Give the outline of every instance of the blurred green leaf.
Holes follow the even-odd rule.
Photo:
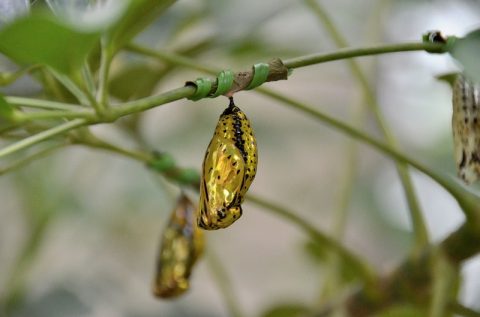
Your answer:
[[[303,316],[309,312],[311,311],[303,304],[284,304],[282,305],[276,306],[271,308],[265,312],[260,316],[264,317],[299,317]]]
[[[316,242],[317,241],[309,240],[304,245],[304,249],[311,259],[320,264],[326,264],[329,258],[332,254],[330,249],[323,245]],[[340,272],[341,274],[342,280],[346,283],[350,282],[356,279],[357,275],[355,270],[341,262]]]
[[[151,95],[155,87],[159,81],[165,75],[165,69],[163,68],[153,66],[147,63],[140,64],[129,64],[113,77],[109,85],[111,94],[117,98],[123,101],[141,98]]]
[[[450,49],[450,53],[456,60],[460,62],[463,67],[464,72],[473,80],[476,82],[480,82],[480,63],[478,57],[480,54],[480,29],[476,29],[478,30],[473,31],[468,34],[463,38],[456,39]]]
[[[22,18],[17,20],[0,31],[0,52],[4,54],[20,64],[44,64],[49,66],[62,73],[70,74],[74,71],[78,70],[86,58],[88,54],[99,38],[100,34],[97,32],[81,32],[61,23],[57,20],[50,16],[37,14]]]
[[[107,33],[108,47],[113,53],[126,44],[132,39],[173,4],[177,0],[130,0],[126,10],[124,12],[124,16],[120,17],[117,22],[112,25]]]
[[[322,263],[326,261],[330,253],[329,249],[322,245],[312,240],[308,240],[304,245],[304,249],[311,259],[317,262],[321,262]]]

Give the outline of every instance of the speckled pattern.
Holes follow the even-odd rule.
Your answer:
[[[154,295],[160,298],[169,298],[178,296],[184,293],[189,287],[189,279],[193,266],[203,250],[204,238],[203,233],[198,227],[196,221],[196,208],[190,200],[184,195],[182,195],[173,211],[169,222],[162,234],[161,246],[158,256],[155,276],[153,286],[153,291]]]
[[[454,83],[453,92],[453,108],[452,125],[454,144],[454,153],[459,177],[469,185],[478,179],[480,171],[480,155],[479,151],[480,147],[479,102],[479,85],[473,83],[462,75],[459,75]]]
[[[241,203],[255,176],[257,165],[257,146],[252,127],[245,114],[234,104],[233,99],[230,99],[230,104],[220,117],[212,139],[208,147],[204,158],[200,194],[198,226],[207,230],[212,230],[228,227],[242,215]]]

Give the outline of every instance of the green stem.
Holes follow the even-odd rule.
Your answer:
[[[458,315],[466,317],[480,317],[480,312],[475,311],[459,303],[453,303],[449,305],[449,307],[450,311]]]
[[[78,141],[78,143],[88,145],[97,148],[116,153],[132,159],[140,161],[145,163],[149,163],[154,157],[150,154],[145,152],[126,149],[107,142],[100,139],[88,131],[83,133],[81,137]]]
[[[406,197],[409,209],[415,240],[415,252],[421,250],[423,246],[427,245],[429,240],[428,233],[419,203],[415,191],[411,177],[408,171],[408,166],[400,162],[396,162],[396,166]],[[397,149],[397,143],[392,133],[389,128],[381,111],[375,95],[370,86],[367,77],[356,61],[348,58],[347,62],[352,73],[358,82],[363,91],[367,104],[373,113],[377,122],[385,137],[388,144]],[[338,47],[347,47],[348,43],[339,31],[330,17],[321,5],[315,0],[305,0],[306,2],[318,17]]]
[[[66,143],[59,143],[46,148],[39,151],[24,158],[19,159],[10,165],[0,168],[0,175],[3,175],[10,172],[29,164],[30,163],[38,159],[48,155],[52,152],[66,145],[64,144]]]
[[[17,142],[7,146],[0,150],[0,158],[8,155],[28,147],[46,140],[52,137],[63,133],[68,131],[79,127],[85,125],[88,121],[84,119],[76,119],[62,124],[28,137]]]
[[[452,194],[462,207],[467,219],[471,219],[477,211],[477,206],[478,202],[476,196],[467,194],[458,184],[420,163],[390,146],[372,138],[363,132],[347,124],[325,114],[307,105],[285,96],[270,90],[263,89],[262,92],[277,100],[282,102],[297,110],[301,111],[350,136],[372,146],[378,150],[396,160],[409,164],[430,177]]]
[[[94,95],[95,95],[96,89],[95,84],[92,73],[91,72],[89,64],[86,62],[85,62],[82,68],[82,77],[85,83],[87,90],[93,94]]]
[[[80,87],[78,87],[76,83],[67,76],[56,71],[54,69],[48,68],[48,70],[72,95],[76,97],[76,98],[80,103],[81,105],[86,106],[90,105],[91,101],[88,95],[89,94],[84,93]]]
[[[71,104],[52,101],[46,100],[36,99],[21,97],[9,96],[4,97],[8,103],[12,105],[24,107],[45,109],[50,110],[70,111],[75,110],[85,110],[85,107],[80,106],[75,104]]]
[[[323,63],[331,61],[340,60],[363,56],[378,55],[392,53],[412,51],[427,51],[431,53],[445,53],[446,48],[445,44],[416,42],[408,42],[410,43],[387,44],[358,48],[345,48],[329,53],[319,53],[283,60],[284,65],[289,68],[298,68]]]
[[[27,113],[21,112],[16,112],[14,116],[14,122],[20,124],[31,121],[36,120],[41,120],[64,119],[69,119],[82,118],[93,121],[96,118],[94,113],[86,109],[81,110],[83,111],[48,111],[26,112]]]
[[[247,197],[247,201],[251,202],[266,209],[296,225],[311,236],[312,239],[323,245],[328,246],[329,249],[336,252],[341,257],[345,264],[355,270],[366,284],[366,289],[370,289],[374,290],[376,285],[376,278],[372,270],[364,262],[341,245],[334,239],[329,237],[318,230],[308,221],[301,219],[303,218],[298,217],[296,213],[259,197],[248,194]]]
[[[216,74],[217,72],[216,68],[202,65],[189,58],[173,53],[162,51],[155,50],[145,47],[131,43],[125,48],[129,51],[139,54],[147,56],[167,62],[171,64],[177,65],[181,65],[185,67],[198,70],[205,73]]]
[[[103,40],[102,42],[101,55],[98,84],[97,99],[99,114],[104,114],[109,107],[108,92],[108,83],[110,67],[113,56],[110,50],[107,46]]]
[[[452,293],[452,289],[454,289],[455,285],[456,270],[454,269],[452,265],[439,249],[433,259],[433,273],[434,279],[432,287],[432,296],[429,313],[429,317],[441,317],[445,316]]]
[[[213,279],[217,285],[226,305],[227,309],[229,313],[228,316],[237,317],[242,317],[243,315],[240,308],[237,304],[238,300],[233,291],[232,284],[224,267],[221,262],[211,249],[206,253],[206,259]]]
[[[118,118],[123,116],[139,112],[168,103],[188,97],[194,94],[195,88],[191,86],[185,86],[175,89],[171,90],[161,94],[145,98],[130,102],[124,103],[115,107],[111,109],[113,116]]]

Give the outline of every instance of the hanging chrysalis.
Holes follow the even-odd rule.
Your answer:
[[[459,177],[464,180],[468,185],[477,180],[480,174],[480,118],[479,85],[472,82],[463,75],[458,75],[453,86],[453,108],[452,125],[454,144],[454,153]]]
[[[212,230],[228,227],[242,215],[241,203],[256,174],[257,162],[257,146],[251,125],[245,114],[234,104],[233,98],[230,98],[230,104],[220,117],[212,139],[208,147],[204,158],[202,176],[200,187],[200,197],[198,221],[199,227],[208,230]]]
[[[196,219],[196,209],[192,202],[183,194],[182,194],[170,218],[169,222],[162,235],[161,245],[157,260],[156,273],[153,288],[154,295],[161,298],[169,298],[178,296],[185,292],[189,287],[189,278],[191,274],[192,268],[196,261],[202,253],[204,240],[203,233],[197,226]]]

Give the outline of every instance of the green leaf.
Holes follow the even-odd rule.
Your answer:
[[[112,25],[107,33],[107,41],[109,50],[113,53],[125,45],[174,3],[177,0],[130,0],[126,10],[124,12],[124,16],[120,17],[117,22]]]
[[[310,312],[310,308],[309,310],[304,304],[298,304],[294,303],[296,304],[285,304],[273,307],[268,310],[261,315],[263,317],[299,317],[303,316],[309,312]]]
[[[163,76],[165,72],[164,68],[157,67],[146,63],[133,65],[129,64],[113,77],[109,85],[110,92],[115,97],[123,101],[142,98],[150,95],[159,81]]]
[[[76,30],[71,27],[61,23],[60,21],[51,16],[35,14],[17,20],[0,31],[0,52],[4,54],[20,64],[44,64],[49,66],[62,73],[70,74],[78,70],[99,38],[100,32],[85,32]]]
[[[309,256],[314,261],[319,264],[326,264],[332,253],[331,249],[313,240],[308,240],[304,245],[304,249]],[[358,276],[357,272],[352,268],[348,266],[341,262],[340,265],[340,272],[342,280],[346,283],[348,283],[356,279]]]
[[[480,62],[478,58],[480,55],[480,28],[468,34],[463,38],[459,38],[454,41],[450,48],[449,52],[463,67],[464,72],[475,82],[480,82]]]

